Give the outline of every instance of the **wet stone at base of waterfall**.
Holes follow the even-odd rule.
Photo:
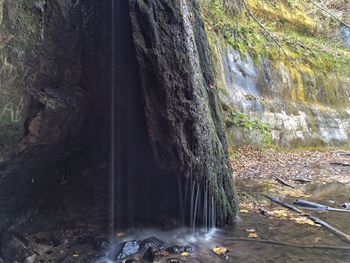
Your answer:
[[[139,249],[140,245],[139,245],[138,241],[134,240],[132,241],[130,241],[124,242],[121,250],[117,258],[119,260],[121,260],[133,255],[137,253]]]
[[[166,251],[171,254],[180,254],[186,252],[190,253],[194,251],[193,250],[191,247],[187,246],[173,246],[168,248],[167,247]]]
[[[153,262],[160,258],[161,256],[161,250],[159,248],[151,247],[149,248],[148,249],[143,256],[143,259],[147,261],[148,262]]]
[[[1,253],[3,257],[5,262],[32,262],[29,260],[33,260],[36,254],[34,250],[32,249],[28,240],[23,236],[19,234],[12,232],[7,232],[2,235],[1,240]]]
[[[140,243],[140,250],[141,252],[145,252],[150,248],[156,248],[163,249],[165,244],[165,242],[153,236],[150,237],[145,239]]]

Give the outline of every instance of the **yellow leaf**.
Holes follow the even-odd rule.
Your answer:
[[[126,236],[126,234],[122,232],[117,232],[116,235],[116,237],[122,237]]]
[[[189,253],[188,252],[185,252],[181,253],[181,256],[186,257],[190,256],[189,255]]]
[[[288,215],[289,215],[287,210],[281,209],[275,209],[275,210],[268,212],[268,215],[282,219],[284,219],[288,217]]]
[[[314,242],[316,242],[316,243],[320,241],[321,239],[322,241],[322,238],[316,237],[315,239],[314,237]]]
[[[314,226],[316,226],[315,222],[310,219],[309,219],[305,217],[297,217],[295,218],[290,218],[293,220],[298,224],[308,224]]]
[[[249,233],[248,237],[251,238],[257,238],[258,236],[256,232],[251,232],[253,233]]]
[[[223,255],[228,252],[228,249],[226,248],[220,247],[216,247],[212,249],[213,252],[218,255]]]

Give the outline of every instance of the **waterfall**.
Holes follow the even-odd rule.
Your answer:
[[[216,220],[215,221],[216,214],[214,198],[210,194],[209,190],[208,183],[205,181],[201,183],[195,180],[191,176],[182,180],[179,177],[179,194],[180,216],[181,222],[185,225],[189,225],[192,230],[192,234],[198,230],[202,230],[204,229],[208,231],[215,228]]]
[[[209,228],[215,225],[214,214],[214,202],[210,195],[208,182],[200,182],[192,178],[187,178],[182,174],[175,175],[160,169],[154,158],[152,146],[150,143],[143,103],[141,80],[138,75],[138,69],[132,36],[132,27],[129,14],[130,10],[127,2],[120,0],[111,0],[111,57],[110,68],[111,72],[110,99],[110,160],[109,189],[110,193],[109,216],[109,232],[112,239],[118,228],[133,226],[137,223],[149,222],[157,224],[164,223],[164,218],[169,221],[174,220],[176,225],[189,225],[194,229],[202,227]],[[202,112],[209,116],[203,76],[191,21],[191,14],[186,1],[182,0],[181,4],[184,27],[184,39],[186,43],[186,51],[189,55],[191,66],[191,76],[197,88],[193,90],[201,101],[197,102]],[[204,123],[197,128],[209,133],[210,132]]]
[[[109,223],[111,240],[113,238],[115,231],[114,227],[115,221],[115,188],[114,190],[115,182],[115,161],[114,163],[115,157],[115,88],[116,80],[114,72],[115,72],[115,25],[116,21],[115,12],[115,0],[111,0],[112,15],[111,38],[111,98],[110,113],[111,119],[110,142],[111,140],[110,149],[110,176],[109,174],[110,180],[110,213],[109,218],[110,216]],[[116,0],[118,3],[119,5],[119,0]]]

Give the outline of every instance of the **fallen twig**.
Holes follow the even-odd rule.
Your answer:
[[[343,166],[347,167],[350,166],[350,163],[335,162],[331,162],[333,163],[330,163],[330,165],[339,166]]]
[[[350,213],[350,210],[337,208],[331,207],[316,203],[300,199],[299,199],[292,203],[294,204],[305,209],[307,209],[319,211],[324,211],[337,212],[341,212]]]
[[[324,227],[329,231],[340,238],[344,241],[350,243],[350,235],[348,235],[330,225],[326,222],[320,219],[309,214],[304,213],[303,211],[294,206],[279,200],[278,198],[274,198],[267,195],[263,195],[263,196],[276,203],[306,217],[306,218],[310,219],[316,223]]]
[[[295,178],[291,180],[296,181],[304,184],[309,183],[313,182],[311,181],[313,180],[302,178]]]
[[[343,156],[350,156],[350,152],[348,151],[337,151],[336,154]]]
[[[275,179],[280,183],[285,186],[295,189],[295,187],[291,185],[282,179],[276,176],[275,175]]]
[[[317,249],[322,249],[341,250],[350,250],[350,247],[342,246],[337,246],[317,245],[308,245],[298,244],[286,242],[277,241],[273,240],[260,239],[232,237],[228,239],[234,241],[236,241],[241,242],[239,241],[246,242],[251,242],[264,243],[276,245],[285,246],[289,246],[297,248]]]

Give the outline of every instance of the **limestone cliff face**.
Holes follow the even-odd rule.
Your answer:
[[[220,64],[226,91],[221,94],[222,101],[231,106],[237,111],[244,113],[252,119],[256,119],[266,123],[270,129],[272,142],[277,145],[285,147],[316,146],[348,146],[350,139],[350,127],[349,76],[345,73],[329,71],[325,77],[316,70],[309,68],[300,73],[295,69],[288,66],[282,62],[277,62],[266,58],[260,63],[254,62],[249,54],[243,55],[229,47],[225,47],[220,55],[221,59]],[[245,143],[260,143],[263,139],[260,133],[245,129],[231,127],[228,131],[230,137],[236,144]]]
[[[206,26],[214,56],[217,78],[221,84],[219,88],[222,100],[225,105],[227,130],[232,145],[244,143],[260,143],[267,140],[267,128],[270,134],[268,141],[284,147],[321,146],[348,146],[350,139],[350,90],[349,81],[350,51],[347,45],[348,28],[312,4],[281,0],[272,2],[249,0],[239,7],[235,7],[217,0],[212,0],[201,4]],[[330,0],[326,7],[346,23],[349,21],[348,4],[339,0],[336,5]],[[254,19],[258,19],[265,29],[260,26]],[[284,50],[275,44],[276,40]],[[233,3],[238,1],[227,1]]]

